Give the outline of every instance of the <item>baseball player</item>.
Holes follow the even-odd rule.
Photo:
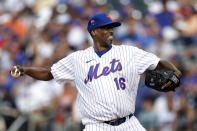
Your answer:
[[[42,80],[47,81],[53,79],[55,79],[59,84],[67,80],[73,80],[75,83],[78,91],[77,104],[82,120],[82,122],[85,126],[84,131],[143,131],[145,130],[134,115],[135,109],[135,103],[140,75],[144,73],[147,69],[151,70],[158,69],[166,69],[174,71],[177,77],[181,78],[181,72],[172,64],[159,58],[153,54],[147,52],[136,47],[125,45],[113,45],[113,28],[121,25],[122,23],[112,20],[110,16],[104,13],[99,13],[89,19],[87,29],[94,41],[94,46],[88,48],[84,50],[77,51],[71,54],[52,65],[50,69],[45,68],[14,66],[11,71],[12,75],[16,77],[27,75],[38,80]],[[169,82],[162,87],[164,88],[170,86],[173,82]]]

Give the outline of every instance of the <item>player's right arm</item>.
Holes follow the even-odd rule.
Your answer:
[[[39,67],[25,67],[17,65],[17,66],[12,67],[11,71],[11,75],[16,78],[21,76],[23,75],[27,75],[35,79],[39,80],[48,81],[53,79],[53,76],[51,72],[51,69]]]

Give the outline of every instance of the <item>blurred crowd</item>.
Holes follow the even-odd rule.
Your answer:
[[[68,82],[63,85],[56,84],[53,80],[48,82],[38,81],[26,76],[18,79],[13,79],[10,75],[10,68],[14,65],[35,66],[49,67],[58,60],[77,50],[85,49],[93,44],[86,28],[89,19],[93,14],[101,12],[107,12],[115,19],[121,21],[122,26],[115,29],[115,44],[124,44],[136,46],[150,52],[154,53],[163,59],[169,60],[173,63],[182,71],[183,75],[180,87],[176,92],[162,93],[147,88],[144,84],[144,76],[141,77],[136,104],[136,109],[135,114],[144,127],[149,131],[197,131],[197,0],[122,0],[118,1],[102,0],[1,0],[0,3],[0,131],[81,131],[83,127],[75,102],[77,96],[77,92],[72,82]]]

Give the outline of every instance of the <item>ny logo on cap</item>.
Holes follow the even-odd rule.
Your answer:
[[[93,25],[95,24],[95,20],[91,20],[90,22],[92,26]]]
[[[107,15],[106,17],[113,21],[114,21],[114,17],[113,19],[110,15]]]

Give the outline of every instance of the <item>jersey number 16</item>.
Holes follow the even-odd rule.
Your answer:
[[[126,87],[126,86],[124,82],[125,82],[125,79],[121,77],[121,79],[120,77],[118,81],[118,78],[115,78],[114,80],[116,84],[118,90],[121,88],[123,91]]]

